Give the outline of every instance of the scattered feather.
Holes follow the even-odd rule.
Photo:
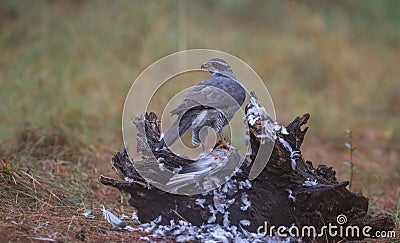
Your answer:
[[[279,138],[279,142],[283,145],[285,149],[291,153],[292,153],[293,149],[292,148],[287,141],[282,138]]]
[[[105,209],[103,205],[102,208],[102,209],[104,217],[112,226],[113,228],[117,229],[130,231],[134,231],[135,229],[131,227],[126,225],[117,217],[108,210]]]
[[[240,181],[239,184],[239,189],[245,189],[243,188],[247,189],[250,189],[252,186],[251,182],[247,179],[244,181]]]
[[[212,216],[208,219],[207,223],[210,224],[215,222],[216,220],[216,214],[212,214]]]
[[[204,208],[204,204],[206,201],[206,199],[201,199],[199,198],[195,200],[195,204],[201,206],[199,207]]]
[[[229,227],[230,223],[229,218],[229,214],[230,214],[227,210],[224,215],[223,222],[223,226],[225,227]]]
[[[249,148],[246,154],[247,155],[252,155],[252,153],[253,153],[251,148]]]
[[[125,182],[132,183],[134,182],[134,179],[127,177],[124,178]]]
[[[231,196],[235,194],[238,190],[236,184],[236,180],[227,180],[227,181],[222,187],[222,192],[226,194],[227,196]]]
[[[53,242],[57,242],[57,240],[52,238],[44,237],[30,237],[30,239],[35,240],[42,241]]]
[[[162,217],[160,214],[157,218],[152,221],[153,222],[156,224],[160,223],[162,221]]]
[[[233,198],[231,199],[226,201],[227,208],[229,208],[229,206],[233,204],[235,202],[235,198]]]
[[[248,208],[251,207],[251,202],[249,201],[247,193],[243,192],[241,198],[242,202],[242,206],[239,208],[243,211],[247,211]]]
[[[297,167],[296,160],[292,159],[291,159],[291,164],[292,170],[296,170],[296,165]]]
[[[250,226],[250,221],[248,220],[240,220],[240,224],[244,226]]]
[[[296,201],[296,199],[293,195],[293,193],[291,189],[284,189],[289,193],[288,197],[290,201],[291,200],[294,204]]]
[[[222,214],[224,214],[226,205],[225,204],[226,198],[225,194],[221,193],[220,193],[216,190],[214,190],[213,193],[214,194],[213,199],[213,203],[216,210]]]
[[[212,205],[208,205],[209,211],[211,213],[211,217],[209,218],[207,222],[209,223],[207,224],[214,223],[216,220],[216,216],[217,212],[213,207]]]
[[[281,128],[280,133],[285,135],[289,135],[289,133],[284,126],[281,126]]]
[[[160,136],[159,141],[158,139],[159,142],[162,141],[163,137],[164,139],[164,133],[161,133]]]
[[[134,212],[131,214],[131,217],[132,221],[137,222],[139,221],[138,215]]]
[[[141,240],[148,242],[154,242],[147,236],[141,236],[140,239]]]
[[[287,141],[282,138],[279,137],[279,141],[283,146],[286,150],[290,152],[291,164],[292,170],[295,170],[297,165],[296,160],[301,157],[301,152],[297,150],[293,150],[292,148]]]
[[[307,178],[307,179],[303,184],[303,186],[308,187],[316,186],[318,183],[316,179],[314,180],[309,179],[311,178]]]
[[[94,214],[93,216],[92,214],[92,210],[86,210],[82,215],[87,218],[95,218]]]
[[[173,173],[175,174],[180,172],[183,168],[184,167],[180,166],[178,167],[173,169]]]
[[[165,171],[164,163],[159,163],[159,167],[160,171]]]

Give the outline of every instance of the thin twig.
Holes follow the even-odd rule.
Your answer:
[[[178,217],[187,222],[189,221],[187,220],[175,210],[172,210]]]

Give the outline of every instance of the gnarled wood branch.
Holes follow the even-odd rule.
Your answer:
[[[207,224],[213,215],[207,205],[216,206],[215,200],[220,199],[225,202],[232,198],[229,208],[223,209],[229,211],[229,223],[238,225],[241,219],[247,219],[252,223],[245,228],[256,233],[259,226],[268,225],[291,227],[294,223],[297,227],[308,226],[321,227],[328,224],[337,225],[337,216],[341,214],[346,216],[348,225],[357,226],[361,228],[367,225],[372,226],[371,235],[376,231],[389,230],[393,229],[394,224],[389,216],[383,215],[374,217],[367,215],[368,207],[368,199],[361,195],[351,192],[346,189],[348,182],[337,182],[334,170],[324,165],[320,165],[315,169],[311,161],[305,161],[301,155],[300,148],[308,128],[300,129],[310,118],[309,113],[296,118],[286,128],[276,131],[276,139],[272,153],[266,166],[259,176],[249,183],[248,178],[252,164],[245,161],[238,172],[225,185],[206,195],[197,195],[187,196],[171,194],[158,189],[151,185],[137,173],[125,150],[119,152],[113,156],[112,163],[117,173],[124,181],[108,178],[103,176],[99,179],[103,184],[112,186],[131,195],[129,203],[137,209],[139,219],[143,222],[148,222],[161,215],[163,223],[167,224],[171,219],[184,219],[195,225]],[[177,156],[168,150],[156,150],[154,146],[158,142],[160,135],[159,122],[154,112],[138,118],[145,120],[145,129],[138,131],[138,144],[147,139],[152,152],[156,158],[163,157],[165,166],[170,169],[174,167],[195,163],[195,161]],[[261,118],[249,125],[250,144],[252,149],[252,161],[256,157],[262,140],[259,135],[265,132]],[[224,215],[222,211],[215,215],[215,223],[223,224]],[[224,186],[237,187],[234,191],[225,190]],[[253,104],[249,104],[246,108],[247,113],[250,109]],[[361,236],[347,239],[361,239],[365,237]],[[319,240],[326,241],[325,236]],[[331,237],[330,240],[342,237]],[[203,203],[196,202],[200,198]],[[247,200],[252,205],[246,205]],[[303,238],[309,241],[313,238]]]

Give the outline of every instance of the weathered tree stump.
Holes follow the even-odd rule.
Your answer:
[[[137,173],[128,157],[126,150],[116,153],[112,159],[112,163],[117,173],[124,181],[114,179],[102,176],[100,180],[103,184],[112,186],[131,195],[129,203],[137,209],[140,221],[148,222],[161,215],[163,224],[167,224],[171,219],[186,220],[195,225],[200,225],[214,222],[223,225],[225,212],[228,211],[230,224],[239,225],[241,220],[248,220],[251,225],[242,227],[255,233],[261,225],[290,227],[294,225],[300,228],[304,226],[313,226],[318,230],[329,224],[340,226],[337,222],[338,215],[346,215],[347,223],[341,226],[351,225],[360,227],[371,226],[370,234],[374,235],[375,231],[391,230],[395,227],[392,219],[388,215],[372,216],[367,215],[368,207],[368,199],[361,195],[352,192],[346,189],[348,182],[338,182],[333,169],[324,165],[319,165],[316,169],[310,161],[305,161],[301,155],[300,148],[307,130],[300,129],[310,118],[309,113],[297,118],[286,127],[275,132],[275,142],[272,153],[266,166],[259,176],[249,183],[248,177],[253,162],[244,162],[239,171],[229,182],[231,187],[237,187],[233,190],[225,190],[224,185],[209,194],[187,196],[171,194],[158,189],[149,184]],[[163,156],[166,167],[170,169],[187,164],[195,163],[195,161],[179,157],[168,150],[155,150],[154,145],[158,142],[160,135],[160,128],[158,118],[153,112],[138,119],[145,119],[145,131],[138,131],[138,145],[145,135],[156,158]],[[261,114],[252,114],[260,117],[248,124],[252,153],[250,157],[254,161],[262,141],[260,134],[266,129]],[[328,241],[345,239],[342,236],[332,237],[324,233],[323,237],[303,237],[304,240]],[[218,200],[230,205],[213,214],[212,210],[217,211]],[[259,102],[253,94],[252,102],[246,108],[247,115],[251,108]],[[361,233],[358,237],[347,237],[346,239],[359,239],[366,238]]]

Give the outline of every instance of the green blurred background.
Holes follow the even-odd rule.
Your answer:
[[[84,1],[51,0],[45,1],[4,1],[0,2],[0,142],[3,150],[26,151],[26,147],[44,143],[58,150],[42,150],[41,156],[55,155],[71,147],[88,147],[93,151],[109,148],[114,151],[122,148],[121,116],[124,99],[131,85],[140,72],[155,60],[180,50],[195,48],[210,48],[230,53],[244,60],[258,72],[268,88],[274,102],[278,120],[285,125],[296,116],[307,112],[311,113],[310,130],[304,146],[304,154],[312,160],[336,164],[339,171],[346,154],[344,146],[346,130],[351,129],[354,135],[354,141],[359,148],[358,162],[367,161],[361,178],[374,178],[377,168],[386,167],[389,181],[398,187],[400,178],[398,156],[400,138],[400,1],[376,1],[370,0],[348,1],[229,1]],[[98,161],[108,161],[112,153],[103,153]]]

